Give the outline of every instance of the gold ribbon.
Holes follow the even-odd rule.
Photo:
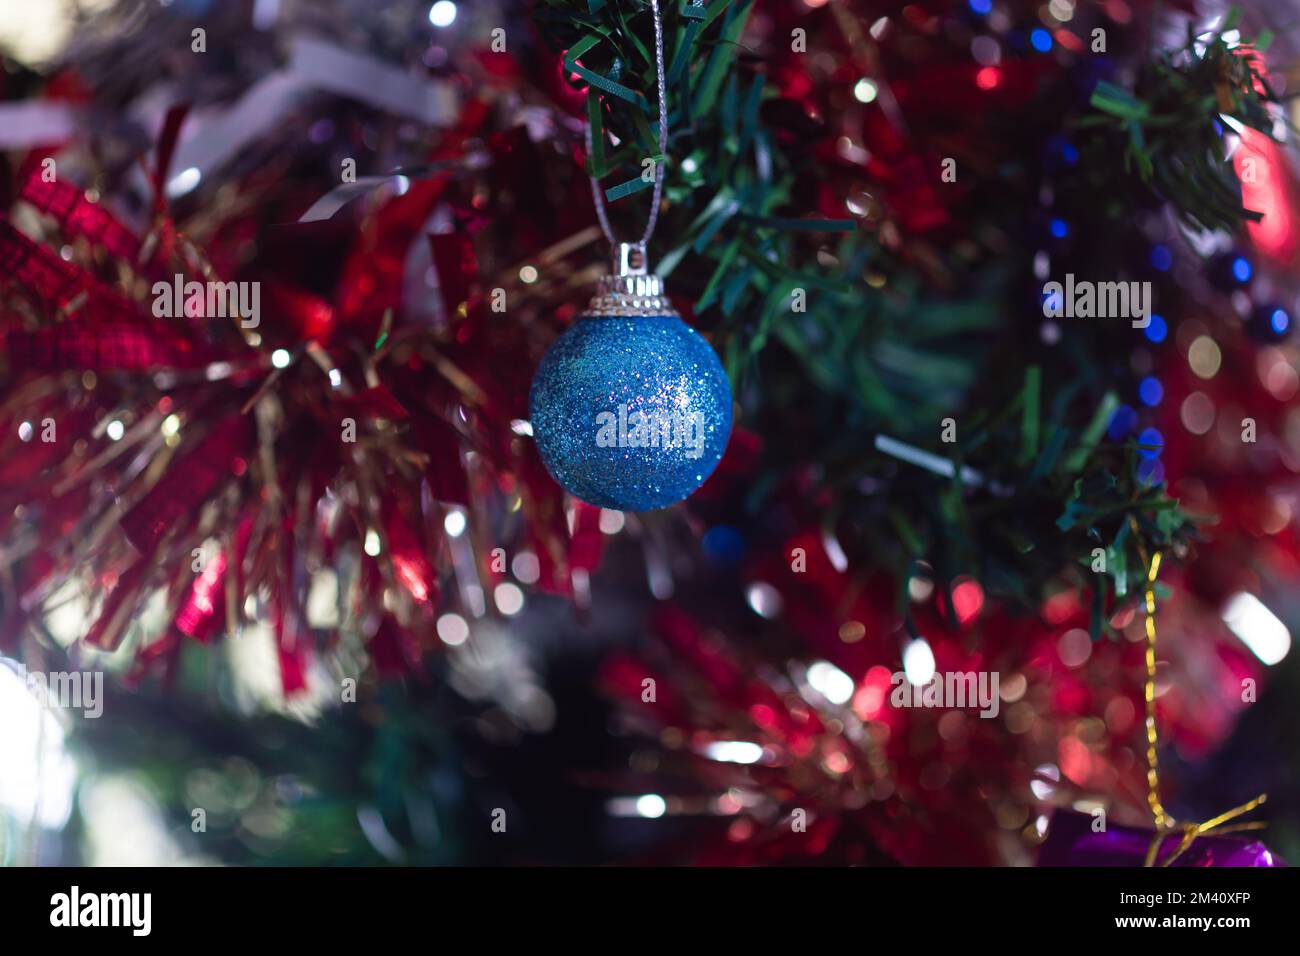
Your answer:
[[[1157,865],[1168,867],[1189,849],[1199,836],[1213,830],[1220,834],[1265,828],[1264,822],[1248,822],[1222,826],[1228,822],[1255,809],[1266,802],[1267,794],[1261,794],[1252,800],[1202,823],[1177,823],[1166,813],[1160,799],[1157,752],[1158,741],[1155,700],[1156,668],[1155,584],[1162,556],[1161,551],[1155,551],[1150,561],[1145,595],[1146,675],[1144,691],[1147,746],[1147,764],[1148,802],[1154,819],[1156,830],[1145,857],[1144,867],[1153,867],[1165,838],[1175,831],[1181,831],[1180,843],[1171,855]]]
[[[1248,802],[1225,812],[1203,823],[1184,823],[1171,829],[1182,829],[1182,835],[1178,846],[1170,856],[1158,864],[1162,867],[1167,867],[1189,849],[1197,837],[1212,830],[1218,830],[1220,835],[1227,833],[1263,829],[1268,825],[1264,822],[1244,822],[1222,828],[1223,824],[1255,809],[1267,801],[1267,794],[1261,794]],[[1169,828],[1155,834],[1148,849],[1144,864],[1145,868],[1154,866],[1156,857],[1165,837],[1169,835]]]
[[[1155,582],[1163,554],[1157,550],[1152,557],[1147,575],[1145,628],[1146,632],[1146,648],[1145,652],[1146,678],[1144,691],[1147,746],[1147,764],[1148,800],[1157,830],[1166,829],[1172,822],[1165,811],[1160,800],[1157,761],[1157,740],[1155,692],[1156,672]]]

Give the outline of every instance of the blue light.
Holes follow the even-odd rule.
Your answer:
[[[1031,32],[1031,43],[1036,50],[1040,52],[1048,52],[1052,46],[1052,38],[1050,33],[1046,29],[1038,28]]]
[[[1067,142],[1062,145],[1061,150],[1063,157],[1069,165],[1074,165],[1079,160],[1079,152],[1076,146]]]
[[[745,551],[744,539],[733,527],[719,524],[709,529],[704,535],[701,542],[704,551],[711,558],[723,564],[734,564],[741,560]]]
[[[1172,264],[1173,258],[1171,250],[1166,246],[1162,244],[1156,244],[1152,249],[1150,257],[1152,266],[1158,271],[1163,272],[1168,271]]]
[[[1138,448],[1138,454],[1145,459],[1153,459],[1158,457],[1163,450],[1163,437],[1159,430],[1153,427],[1148,427],[1141,432],[1138,437],[1138,445],[1155,446],[1157,447]]]
[[[1288,330],[1290,321],[1288,313],[1284,310],[1278,307],[1271,315],[1270,320],[1270,325],[1274,333],[1279,335],[1283,334]]]
[[[1120,441],[1127,437],[1137,425],[1138,419],[1138,413],[1130,405],[1121,405],[1112,415],[1107,427],[1107,434],[1111,441]]]
[[[1139,397],[1145,405],[1153,407],[1159,404],[1163,397],[1163,386],[1157,378],[1150,376],[1143,379],[1139,386]]]
[[[1148,340],[1154,343],[1159,343],[1164,341],[1168,331],[1167,324],[1163,317],[1157,314],[1153,314],[1150,319],[1148,326],[1144,329],[1144,334]]]
[[[1136,471],[1139,482],[1145,487],[1152,487],[1163,482],[1165,475],[1163,463],[1156,459],[1144,459],[1138,463]]]
[[[992,0],[969,0],[969,7],[975,14],[985,15],[991,12],[992,4]]]
[[[1232,273],[1234,278],[1240,283],[1245,283],[1249,281],[1253,271],[1250,263],[1245,257],[1235,257],[1232,263]]]
[[[1057,218],[1051,219],[1050,228],[1051,234],[1057,238],[1065,238],[1068,234],[1068,225],[1063,219]]]

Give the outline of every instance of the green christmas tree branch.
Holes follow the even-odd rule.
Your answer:
[[[1141,554],[1189,545],[1195,525],[1161,486],[1149,487],[1137,477],[1141,449],[1102,440],[1117,400],[1105,389],[1110,359],[1084,336],[1072,343],[1065,365],[1046,375],[1024,347],[1007,349],[1016,326],[1042,322],[1031,305],[1018,315],[1007,307],[1015,269],[998,256],[973,269],[953,260],[958,295],[939,293],[928,276],[852,221],[812,219],[800,204],[801,186],[826,176],[805,142],[786,146],[765,120],[764,105],[778,99],[743,37],[753,0],[712,0],[708,5],[663,3],[669,122],[664,205],[651,250],[659,273],[672,275],[674,291],[694,296],[696,320],[711,330],[748,412],[742,422],[766,437],[772,449],[747,503],[757,511],[795,463],[814,462],[836,505],[828,519],[869,566],[891,568],[904,583],[918,561],[928,561],[941,581],[976,573],[989,589],[1032,605],[1065,581],[1094,595],[1094,630],[1103,630],[1106,601],[1133,594],[1146,574]],[[1270,94],[1245,45],[1230,46],[1222,30],[1141,65],[1136,92],[1099,84],[1086,116],[1060,116],[1061,129],[1075,131],[1087,156],[1110,155],[1088,164],[1087,188],[1121,196],[1137,185],[1155,191],[1190,222],[1234,228],[1249,217],[1215,123],[1222,115],[1267,132]],[[631,182],[653,151],[658,107],[649,4],[637,0],[589,4],[583,0],[549,0],[544,26],[569,63],[601,78],[588,98],[595,141],[589,168],[608,182]],[[871,444],[873,435],[890,436],[953,462],[947,479],[893,459]],[[956,445],[939,443],[938,422],[950,416],[961,422]],[[961,481],[962,468],[973,468],[988,479],[980,488]],[[631,203],[643,192],[617,191]]]

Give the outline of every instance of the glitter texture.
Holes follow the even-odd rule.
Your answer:
[[[666,507],[687,497],[713,472],[725,449],[732,423],[731,385],[714,350],[697,332],[673,315],[634,317],[592,316],[579,319],[550,349],[537,369],[530,395],[531,423],[541,456],[551,475],[574,496],[588,503],[615,510],[644,511]]]

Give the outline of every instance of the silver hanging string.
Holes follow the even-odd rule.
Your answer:
[[[655,175],[652,205],[644,231],[637,245],[643,251],[654,231],[657,221],[661,199],[663,177],[662,160],[666,159],[667,141],[666,85],[661,16],[658,0],[650,0],[654,26],[659,114],[658,145],[660,160],[655,162]],[[602,231],[611,245],[616,248],[621,244],[614,234],[608,215],[604,193],[596,177],[590,177],[593,200]],[[586,125],[586,150],[590,157],[593,147],[591,126],[589,121]]]

